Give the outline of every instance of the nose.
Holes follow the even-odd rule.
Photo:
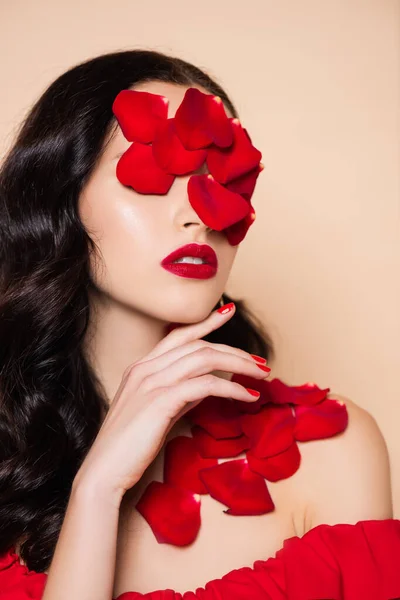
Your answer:
[[[186,210],[182,211],[179,221],[179,229],[184,230],[191,228],[196,231],[197,236],[201,234],[206,235],[214,230],[203,223],[203,222],[191,206],[190,205],[190,210]]]
[[[183,224],[182,229],[188,229],[189,227],[193,228],[195,227],[197,232],[198,231],[204,232],[204,235],[206,235],[212,231],[214,231],[213,229],[205,225],[202,221],[198,220],[198,222],[187,222]]]
[[[173,185],[176,189],[174,190],[174,196],[177,200],[174,204],[174,222],[176,229],[180,231],[192,228],[198,236],[203,235],[205,236],[214,230],[203,222],[190,203],[187,188],[187,183],[190,177],[193,173],[188,176],[183,176],[176,179]]]

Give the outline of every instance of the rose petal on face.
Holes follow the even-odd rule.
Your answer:
[[[250,210],[249,204],[243,197],[238,194],[231,192],[214,180],[212,176],[208,174],[201,175],[192,175],[188,181],[188,194],[190,203],[202,221],[208,226],[215,230],[220,231],[226,227],[242,219]]]
[[[263,168],[262,162],[259,165],[250,171],[239,177],[230,181],[226,184],[226,188],[233,192],[238,193],[243,196],[246,200],[250,201],[254,191],[257,179]]]
[[[348,424],[348,414],[346,406],[342,401],[331,399],[326,399],[315,405],[309,406],[295,406],[296,425],[294,431],[295,439],[303,442],[307,441],[332,437],[345,430]]]
[[[241,419],[243,431],[249,437],[251,445],[251,452],[255,457],[262,458],[276,455],[288,449],[294,443],[294,436],[295,418],[292,410],[290,406],[264,405],[257,414],[242,414]]]
[[[224,232],[227,238],[229,243],[233,246],[237,245],[243,240],[247,233],[250,226],[254,223],[256,216],[254,208],[251,204],[250,206],[250,213],[244,217],[241,221],[230,226],[224,230]]]
[[[121,157],[117,163],[116,172],[117,178],[123,185],[131,187],[136,191],[143,194],[158,194],[162,195],[167,193],[174,182],[175,176],[167,173],[158,166],[154,158],[151,146],[145,145],[138,143],[133,143]]]
[[[129,141],[134,141],[146,144],[152,142],[159,123],[167,119],[168,111],[168,99],[160,95],[132,90],[122,90],[116,97],[113,103],[112,110],[117,119],[125,138]]]
[[[234,136],[233,144],[228,148],[220,148],[216,146],[211,146],[208,150],[206,162],[210,172],[219,183],[226,184],[259,167],[262,155],[260,151],[253,146],[246,132],[241,125],[238,119],[231,119],[232,129]]]
[[[269,388],[269,382],[266,380],[259,380],[247,375],[238,373],[234,373],[231,378],[231,381],[239,384],[245,387],[254,389],[260,392],[260,396],[258,400],[250,402],[247,402],[234,399],[233,402],[241,413],[252,414],[258,413],[262,407],[270,401]]]
[[[168,441],[165,447],[164,470],[164,482],[170,484],[187,489],[193,493],[202,494],[207,494],[207,491],[199,477],[198,473],[200,469],[211,467],[219,463],[216,459],[203,458],[198,452],[193,438],[185,436],[178,436]]]
[[[229,458],[234,457],[240,454],[244,451],[250,448],[250,443],[248,438],[243,434],[235,438],[216,439],[204,430],[202,427],[194,426],[191,430],[196,448],[200,455],[205,458]]]
[[[308,405],[306,406],[317,404],[325,399],[331,388],[320,389],[315,383],[309,383],[299,386],[290,386],[286,384],[279,379],[275,378],[269,382],[271,401],[277,404],[286,404],[290,403],[300,405]]]
[[[160,168],[169,173],[176,175],[183,175],[195,171],[205,162],[207,150],[196,150],[192,151],[186,150],[176,133],[174,119],[169,119],[159,124],[152,145],[154,158]]]
[[[210,494],[213,498],[230,508],[224,512],[231,515],[257,515],[266,513],[274,510],[274,505],[265,482],[264,478],[250,470],[246,459],[236,459],[219,464],[218,466],[202,470],[199,474]]]
[[[176,131],[182,143],[187,150],[195,150],[206,147],[213,143],[218,146],[225,147],[230,146],[233,141],[233,134],[231,125],[225,111],[222,100],[217,96],[206,94],[195,88],[189,88],[175,114],[175,123]]]
[[[207,396],[197,405],[184,415],[194,424],[201,427],[212,436],[217,439],[231,438],[235,438],[243,434],[240,418],[240,414],[237,408],[230,399],[214,396]]]
[[[261,475],[266,479],[273,482],[287,478],[293,475],[299,468],[301,461],[301,455],[297,443],[293,442],[291,446],[283,452],[271,457],[263,458],[258,458],[250,451],[246,453],[249,467],[252,471]]]
[[[158,542],[172,544],[178,546],[185,546],[193,542],[196,538],[201,525],[200,510],[200,499],[188,490],[164,483],[152,481],[147,487],[136,505],[138,511],[149,524]]]

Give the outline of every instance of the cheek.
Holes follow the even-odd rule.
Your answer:
[[[88,188],[82,200],[80,211],[82,221],[91,237],[96,243],[98,250],[92,258],[92,277],[98,286],[106,288],[118,286],[128,278],[137,278],[144,270],[145,257],[151,257],[149,246],[152,240],[159,239],[161,234],[157,230],[157,220],[152,212],[157,209],[146,197],[116,186],[105,183],[102,187],[98,185]]]
[[[238,248],[238,246],[231,246],[227,240],[225,236],[222,238],[222,242],[219,248],[217,249],[219,258],[219,263],[224,272],[224,276],[228,277],[234,263]]]

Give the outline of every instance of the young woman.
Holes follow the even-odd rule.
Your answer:
[[[0,600],[111,600],[245,599],[300,600],[318,599],[373,600],[400,597],[400,523],[392,518],[389,465],[385,443],[373,418],[356,404],[314,384],[291,386],[269,376],[270,338],[242,300],[233,301],[224,291],[236,254],[256,216],[250,199],[262,168],[261,156],[223,89],[205,73],[185,61],[154,52],[134,50],[100,56],[70,69],[51,84],[29,113],[2,167],[0,186]]]

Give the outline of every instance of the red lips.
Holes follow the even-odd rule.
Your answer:
[[[191,243],[183,246],[172,252],[161,261],[161,266],[165,269],[179,276],[190,278],[205,279],[215,276],[218,266],[218,262],[216,254],[212,248],[206,244],[201,244]],[[206,262],[202,264],[180,263],[174,263],[173,261],[186,256],[191,256],[202,259]]]

